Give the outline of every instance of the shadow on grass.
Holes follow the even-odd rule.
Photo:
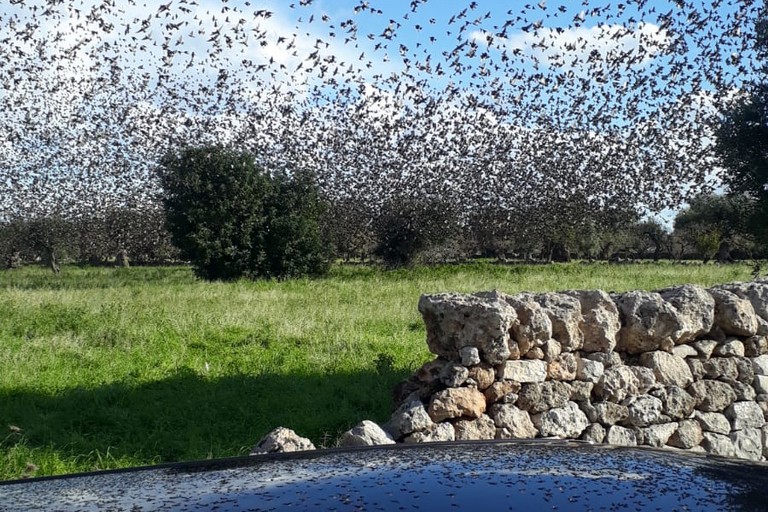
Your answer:
[[[144,464],[247,454],[250,448],[266,433],[277,426],[286,426],[311,439],[317,446],[332,446],[340,433],[364,419],[382,422],[389,418],[392,386],[407,376],[383,362],[370,371],[307,375],[237,375],[218,378],[208,378],[186,369],[164,380],[143,384],[114,383],[93,389],[73,389],[53,394],[32,390],[0,391],[0,422],[20,427],[26,447],[56,452],[63,459],[76,458],[86,465],[81,470],[88,470],[94,455],[108,454],[113,459],[130,458]],[[9,449],[8,439],[0,449]]]

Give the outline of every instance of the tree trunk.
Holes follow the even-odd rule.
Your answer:
[[[48,265],[55,274],[58,274],[60,271],[60,269],[54,249],[48,249],[47,254]]]
[[[733,261],[730,252],[730,243],[726,241],[721,242],[716,255],[716,260],[719,262],[729,262]]]
[[[118,251],[116,258],[116,265],[119,267],[126,268],[130,267],[129,259],[126,251],[122,249]]]

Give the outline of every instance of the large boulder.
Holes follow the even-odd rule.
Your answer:
[[[696,407],[703,412],[721,412],[734,402],[736,398],[736,394],[732,387],[724,382],[707,379],[704,379],[693,383],[687,388],[687,392],[693,397],[696,402]]]
[[[751,336],[757,334],[758,324],[754,308],[749,300],[740,298],[735,294],[723,289],[714,288],[709,290],[715,301],[715,325],[721,329],[726,335],[741,336]]]
[[[640,362],[643,366],[652,369],[655,376],[656,381],[662,384],[678,386],[684,388],[693,382],[693,377],[689,367],[683,359],[667,352],[662,351],[644,352],[640,358]]]
[[[533,347],[542,345],[548,340],[552,338],[552,324],[546,311],[539,303],[535,301],[534,296],[530,294],[520,294],[513,296],[505,296],[506,301],[515,311],[517,315],[517,322],[513,323],[512,328],[512,336],[517,343],[519,347],[520,352],[524,354]]]
[[[663,413],[674,420],[680,420],[689,418],[693,411],[697,401],[687,392],[683,389],[677,386],[667,386],[662,394],[663,409]]]
[[[680,324],[679,328],[673,335],[676,344],[685,344],[709,332],[713,327],[715,303],[711,295],[703,288],[691,284],[677,287],[665,289],[658,292],[662,299],[673,306],[678,312],[677,318]]]
[[[564,351],[573,351],[581,349],[584,343],[584,335],[579,327],[582,322],[581,304],[577,298],[561,293],[548,293],[536,295],[536,300],[546,311],[552,324],[552,338],[558,341]]]
[[[638,388],[639,383],[636,374],[627,366],[617,366],[606,369],[604,373],[594,388],[594,394],[600,399],[613,402],[620,402],[625,399],[628,395],[635,393]]]
[[[394,438],[400,438],[416,431],[429,429],[434,424],[423,404],[419,399],[402,404],[392,415],[386,426],[387,430],[391,433]]]
[[[582,318],[579,327],[584,337],[582,350],[586,352],[610,352],[614,350],[617,340],[617,335],[621,327],[618,309],[612,299],[606,292],[599,290],[591,291],[567,291],[563,293],[576,298],[580,302]]]
[[[671,446],[684,449],[691,449],[700,444],[704,438],[701,427],[697,421],[693,420],[683,420],[678,423],[678,427],[674,434],[669,439],[668,444]]]
[[[461,419],[454,422],[455,440],[487,440],[494,439],[496,434],[496,426],[493,419],[484,414],[475,420]]]
[[[633,291],[619,295],[616,299],[616,304],[623,321],[623,326],[619,333],[616,349],[620,351],[635,354],[662,349],[667,351],[671,351],[677,340],[678,333],[684,331],[685,327],[677,310],[670,304],[663,299],[659,293],[639,291]]]
[[[737,282],[720,285],[714,288],[723,289],[735,294],[740,298],[749,300],[756,314],[763,320],[768,322],[768,282],[762,281],[755,281],[753,282]]]
[[[404,439],[404,443],[421,443],[436,442],[455,441],[455,430],[452,424],[446,422],[434,424],[427,430],[415,432]]]
[[[435,423],[448,419],[462,417],[477,418],[486,411],[486,406],[485,397],[481,392],[474,388],[449,388],[434,394],[429,405],[428,414]]]
[[[710,432],[727,435],[731,432],[731,424],[725,415],[720,413],[694,411],[694,417],[699,423],[704,432]]]
[[[641,395],[637,396],[630,396],[621,404],[627,406],[628,416],[625,421],[628,426],[637,427],[645,427],[650,425],[668,421],[668,418],[663,415],[663,402],[659,399],[650,395]]]
[[[762,428],[765,424],[765,420],[761,408],[756,402],[750,401],[743,401],[739,402],[735,402],[725,409],[724,414],[730,420],[733,431],[742,430],[748,428]]]
[[[634,431],[630,429],[616,425],[609,427],[605,440],[607,444],[623,446],[637,446],[637,437]]]
[[[316,449],[312,442],[307,438],[301,437],[293,430],[283,427],[277,427],[260,440],[252,450],[250,455],[303,451]]]
[[[377,424],[369,420],[365,420],[360,423],[348,431],[343,433],[340,438],[338,444],[341,447],[372,446],[379,445],[395,444],[395,440]]]
[[[659,448],[665,446],[678,427],[677,423],[672,422],[670,423],[663,423],[649,426],[641,429],[644,439],[644,443],[650,446]]]
[[[516,360],[512,361],[508,361],[499,368],[498,375],[499,379],[515,381],[520,383],[539,382],[545,382],[547,375],[547,363],[540,360]]]
[[[535,427],[528,412],[520,409],[511,404],[497,404],[492,407],[491,413],[494,420],[495,424],[499,429],[497,437],[505,439],[520,439],[533,438],[537,436],[538,432]]]
[[[629,415],[628,406],[611,402],[598,402],[593,405],[595,417],[595,421],[605,426],[611,426],[620,422],[628,418]]]
[[[546,382],[525,384],[521,387],[516,404],[519,408],[527,411],[533,414],[543,412],[549,409],[565,406],[569,400],[572,393],[571,386],[566,383],[557,381],[548,381]]]
[[[459,351],[468,347],[476,347],[483,360],[493,365],[502,363],[510,356],[508,344],[510,327],[518,320],[515,311],[498,293],[490,292],[480,296],[448,293],[421,296],[418,306],[425,322],[427,333],[427,344],[431,352],[453,361],[460,361]]]
[[[586,416],[575,402],[568,402],[564,407],[554,408],[543,413],[532,416],[532,421],[537,427],[542,437],[574,438],[578,438],[587,427],[589,422]]]

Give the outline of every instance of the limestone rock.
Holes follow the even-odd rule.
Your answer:
[[[726,409],[736,398],[735,392],[727,383],[713,380],[704,379],[693,383],[687,388],[687,392],[696,400],[696,407],[704,412],[720,412]]]
[[[607,369],[616,366],[620,366],[623,364],[621,358],[618,353],[614,352],[606,353],[599,352],[597,353],[585,353],[581,355],[588,360],[599,362]]]
[[[618,309],[609,295],[600,290],[592,291],[569,291],[564,293],[574,297],[579,301],[581,306],[582,320],[580,324],[580,329],[584,336],[583,351],[588,352],[610,352],[614,350],[617,340],[617,335],[621,327]]]
[[[514,296],[506,296],[505,299],[510,306],[516,311],[517,320],[512,327],[512,336],[519,345],[521,354],[526,353],[532,347],[542,344],[552,338],[552,324],[546,311],[535,301],[533,296],[529,294],[521,294]]]
[[[731,425],[730,423],[724,414],[695,411],[695,418],[699,423],[704,432],[712,432],[725,435],[729,434],[731,430]]]
[[[626,366],[617,366],[606,369],[603,375],[595,386],[594,393],[603,400],[614,402],[619,402],[625,399],[631,393],[638,388],[638,381],[636,375]]]
[[[491,384],[484,392],[487,404],[492,404],[497,402],[502,399],[502,397],[511,393],[517,393],[521,388],[521,383],[509,381],[496,381]]]
[[[595,412],[595,421],[605,426],[611,426],[629,418],[629,413],[627,405],[618,404],[611,402],[598,402],[593,405]]]
[[[545,356],[542,347],[533,347],[523,356],[527,359],[538,360],[543,360]]]
[[[754,358],[752,360],[753,369],[755,374],[758,375],[768,376],[768,353]]]
[[[690,357],[698,357],[698,352],[692,345],[684,344],[682,345],[678,345],[673,348],[672,354],[676,356],[684,359]]]
[[[761,335],[763,336],[753,336],[748,338],[744,341],[745,351],[745,355],[748,357],[757,357],[768,353],[768,336]]]
[[[737,380],[739,371],[735,358],[716,357],[702,363],[706,378],[715,380],[718,379],[728,381],[733,381]]]
[[[491,413],[496,426],[504,430],[500,434],[497,430],[497,438],[510,439],[520,439],[533,438],[537,436],[538,432],[534,425],[528,412],[522,410],[511,404],[498,404],[492,407]]]
[[[574,381],[569,383],[571,390],[571,401],[579,402],[586,401],[590,400],[594,384],[590,382],[578,381]]]
[[[607,444],[623,446],[637,446],[637,441],[636,435],[633,430],[616,425],[612,425],[608,430],[605,440]]]
[[[761,429],[755,428],[746,428],[741,430],[729,433],[729,437],[734,447],[734,456],[745,459],[757,461],[761,460],[763,450],[762,437],[762,433]]]
[[[462,365],[453,363],[444,366],[440,375],[440,381],[448,387],[459,387],[466,381],[469,376],[469,369]]]
[[[316,449],[312,442],[307,438],[301,437],[293,430],[283,427],[277,427],[260,440],[252,450],[251,455],[271,453],[279,453],[312,450]]]
[[[577,404],[573,402],[568,402],[564,407],[554,408],[543,413],[532,416],[532,421],[537,427],[542,437],[575,438],[579,437],[589,424],[587,417],[579,408]]]
[[[486,389],[493,384],[495,376],[495,370],[489,365],[482,363],[482,364],[469,368],[469,378],[474,380],[477,384],[477,388],[481,391]]]
[[[664,397],[662,398],[663,404],[663,413],[674,420],[688,419],[693,412],[697,401],[692,396],[683,389],[677,386],[668,386],[665,390]]]
[[[743,344],[738,338],[728,338],[721,344],[716,347],[714,351],[714,356],[727,357],[734,357],[732,356],[744,357],[745,353],[745,349]]]
[[[459,420],[454,423],[455,435],[455,440],[487,440],[494,439],[496,434],[496,426],[493,419],[484,414],[474,420]]]
[[[667,419],[662,412],[663,404],[661,400],[651,395],[641,395],[637,396],[629,396],[622,404],[627,406],[628,416],[625,422],[627,425],[635,427],[643,427],[663,422]]]
[[[432,425],[430,428],[424,431],[417,431],[404,439],[404,443],[421,443],[434,442],[455,441],[455,428],[449,423],[438,423]]]
[[[714,288],[709,291],[715,300],[715,325],[721,329],[725,334],[737,336],[751,336],[757,333],[758,325],[754,309],[749,300],[739,298],[737,295],[723,289]]]
[[[697,351],[699,355],[706,359],[710,358],[715,348],[719,343],[715,340],[708,339],[698,340],[690,345]]]
[[[462,365],[468,367],[476,365],[480,363],[480,356],[478,348],[473,346],[466,346],[459,349],[459,354],[460,360]]]
[[[476,418],[485,412],[486,404],[484,395],[478,390],[471,388],[449,388],[434,394],[429,405],[428,412],[431,419],[436,423],[446,419],[457,418],[463,416],[471,418]]]
[[[403,404],[394,412],[386,426],[388,430],[392,435],[396,439],[420,430],[426,430],[432,427],[433,423],[423,403],[419,400],[414,400]]]
[[[576,378],[577,370],[577,357],[571,352],[561,354],[547,365],[547,375],[550,380],[565,381],[571,381]]]
[[[738,372],[736,380],[742,383],[746,384],[750,384],[754,381],[755,373],[753,365],[751,359],[741,358],[731,358],[731,360],[735,360]]]
[[[577,367],[576,378],[580,380],[595,383],[599,382],[605,370],[603,363],[583,358],[577,358]]]
[[[569,400],[573,389],[567,383],[556,381],[546,381],[548,382],[523,384],[518,395],[517,405],[520,409],[525,410],[533,414],[542,412],[549,409],[565,406]]]
[[[689,449],[699,445],[703,439],[703,435],[702,430],[698,422],[694,420],[684,420],[678,423],[678,427],[674,434],[669,439],[668,444],[672,446],[685,449]]]
[[[709,332],[713,326],[715,305],[714,299],[706,290],[698,286],[690,285],[684,285],[659,291],[659,295],[668,303],[672,305],[678,313],[677,317],[680,327],[672,336],[677,344],[687,343]]]
[[[741,402],[735,402],[725,409],[725,416],[731,421],[732,430],[736,431],[748,428],[760,428],[764,426],[765,420],[761,408],[757,403],[750,401],[745,401]]]
[[[768,323],[768,282],[758,282],[754,281],[743,283],[731,283],[720,285],[717,288],[728,290],[742,299],[748,300],[751,304],[757,316]]]
[[[663,351],[656,351],[643,353],[640,358],[640,363],[644,366],[653,370],[656,381],[662,384],[678,386],[684,388],[693,382],[693,377],[689,368],[684,359]]]
[[[582,440],[594,444],[598,444],[603,443],[607,433],[606,429],[602,425],[598,423],[592,423],[585,429],[580,438]]]
[[[337,445],[344,447],[367,446],[395,444],[394,439],[388,434],[377,424],[368,420],[364,420],[349,431],[342,434]]]
[[[501,368],[500,374],[497,376],[501,379],[515,381],[520,383],[539,382],[545,382],[547,374],[547,365],[544,361],[534,360],[519,360],[515,361],[507,361]]]
[[[581,304],[576,298],[560,293],[548,293],[538,295],[534,298],[543,307],[548,315],[552,325],[552,338],[556,339],[561,345],[564,351],[572,351],[581,349],[584,342],[584,336],[579,327],[582,321],[581,308]]]
[[[703,379],[706,373],[704,366],[704,362],[699,359],[694,358],[690,358],[685,360],[691,372],[694,381],[697,381]]]
[[[756,393],[753,387],[749,385],[736,381],[738,382],[728,382],[734,390],[736,397],[736,401],[754,401],[756,397]]]
[[[715,455],[733,457],[736,455],[736,450],[733,442],[728,435],[711,432],[704,432],[702,445],[708,453]]]
[[[616,349],[620,351],[635,354],[662,349],[671,351],[675,344],[677,334],[685,329],[677,311],[673,306],[665,301],[658,293],[639,291],[633,291],[619,295],[615,300],[623,322],[623,326],[619,333]]]
[[[459,360],[458,351],[465,347],[476,347],[482,359],[491,364],[499,364],[505,361],[510,353],[507,343],[511,326],[518,320],[514,309],[500,297],[492,292],[483,296],[445,293],[433,295],[422,295],[419,301],[418,307],[426,325],[428,346],[431,352],[454,361]]]
[[[540,347],[544,354],[544,360],[548,362],[555,360],[562,352],[562,346],[557,340],[551,339],[544,342],[544,344]]]
[[[644,444],[654,447],[663,447],[678,428],[678,424],[673,422],[667,423],[652,425],[641,429],[643,434]]]
[[[631,390],[631,394],[644,394],[646,393],[657,385],[656,378],[653,370],[652,369],[639,366],[629,366],[630,371],[635,375],[637,383],[637,387]]]
[[[753,385],[757,393],[764,394],[768,394],[768,376],[760,375],[756,375],[754,380]]]

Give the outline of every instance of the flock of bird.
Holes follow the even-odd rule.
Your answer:
[[[758,76],[759,63],[753,49],[755,21],[764,14],[756,0],[625,0],[569,2],[509,3],[506,11],[493,1],[359,0],[344,2],[301,0],[272,9],[269,2],[225,0],[12,0],[0,8],[0,219],[91,211],[117,204],[136,206],[157,204],[156,166],[162,155],[188,145],[221,144],[253,152],[265,169],[313,169],[326,196],[339,201],[354,200],[374,207],[393,197],[438,197],[466,210],[503,209],[512,217],[538,207],[543,215],[556,217],[561,205],[578,198],[586,211],[634,205],[656,210],[676,206],[694,193],[717,185],[717,159],[713,149],[713,126],[741,90]]]

